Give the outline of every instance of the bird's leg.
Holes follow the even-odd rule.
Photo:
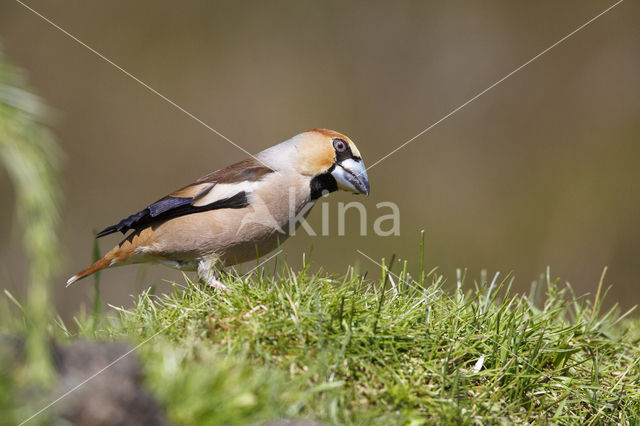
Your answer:
[[[228,287],[225,286],[222,282],[217,279],[216,274],[218,271],[215,264],[219,263],[217,258],[213,257],[208,257],[199,261],[198,264],[197,273],[199,281],[203,284],[219,290],[229,291]]]

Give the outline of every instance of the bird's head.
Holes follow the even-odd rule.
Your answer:
[[[339,189],[356,193],[368,195],[370,187],[366,170],[359,151],[353,142],[347,136],[328,129],[312,129],[298,135],[283,143],[261,153],[263,158],[268,160],[272,164],[277,161],[276,156],[288,157],[287,168],[294,167],[300,174],[311,177],[312,198],[316,198],[326,192],[331,192]]]

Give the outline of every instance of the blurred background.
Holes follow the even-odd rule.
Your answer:
[[[640,302],[638,283],[640,272],[640,167],[640,3],[627,1],[369,171],[372,194],[367,200],[342,193],[329,196],[330,236],[311,237],[302,232],[284,245],[287,258],[296,266],[311,248],[314,267],[342,274],[351,264],[378,277],[379,268],[355,252],[359,249],[376,259],[394,254],[417,265],[420,229],[426,232],[426,267],[437,266],[453,282],[456,268],[468,268],[469,277],[478,278],[481,270],[514,274],[516,290],[524,292],[547,266],[582,293],[595,291],[604,265],[609,267],[606,283],[615,285],[607,300],[629,307]],[[315,126],[343,131],[357,143],[367,164],[371,164],[612,4],[601,0],[516,2],[510,1],[213,2],[45,1],[28,0],[27,4],[249,151],[254,153]],[[8,59],[25,71],[31,86],[55,111],[50,127],[64,153],[62,171],[65,196],[58,270],[53,288],[59,310],[66,318],[89,303],[94,289],[89,279],[65,290],[64,280],[91,262],[94,233],[206,173],[243,159],[245,154],[59,31],[15,1],[0,2],[0,40]],[[0,168],[0,189],[4,199],[0,215],[0,286],[22,295],[27,268],[14,213],[14,192],[6,171]],[[152,284],[160,291],[171,288],[165,280],[183,281],[180,273],[162,266],[131,266],[108,271],[102,275],[103,302],[115,305],[130,305],[130,295]],[[368,206],[368,236],[360,236],[355,210],[345,236],[337,236],[337,202],[362,201]],[[378,237],[373,234],[373,221],[389,209],[375,209],[379,201],[397,202],[401,212],[401,236]],[[321,208],[317,205],[308,220],[319,231]],[[112,236],[99,241],[103,253],[120,240]]]

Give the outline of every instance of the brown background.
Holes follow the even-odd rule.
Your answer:
[[[256,152],[311,127],[327,127],[346,133],[356,142],[369,165],[612,4],[601,0],[550,1],[332,2],[226,2],[32,1],[28,4],[249,151]],[[638,302],[640,194],[638,190],[640,142],[640,3],[627,1],[370,171],[372,195],[364,201],[369,208],[369,233],[380,201],[395,201],[401,209],[401,237],[359,236],[355,214],[345,237],[337,236],[337,222],[332,219],[331,236],[311,238],[303,233],[285,244],[287,256],[295,265],[312,245],[314,265],[339,274],[351,263],[377,276],[378,268],[355,252],[358,248],[376,259],[393,253],[416,262],[420,228],[427,231],[426,265],[439,266],[452,282],[456,267],[467,267],[471,277],[478,277],[481,269],[515,273],[517,290],[524,291],[547,265],[581,293],[594,290],[604,264],[610,267],[607,283],[615,284],[610,300],[628,307]],[[0,3],[0,36],[8,58],[25,70],[33,87],[58,113],[53,129],[66,155],[63,172],[66,198],[61,236],[63,245],[55,291],[60,309],[68,316],[88,300],[93,288],[88,280],[65,291],[64,280],[91,261],[92,230],[101,229],[203,174],[244,158],[244,154],[17,3],[5,0]],[[0,171],[4,207],[0,211],[1,286],[23,293],[24,262],[15,230],[11,186],[4,171]],[[162,290],[170,288],[162,279],[182,281],[180,274],[162,266],[121,268],[103,274],[104,301],[117,305],[129,303],[129,295],[152,283]],[[338,202],[356,200],[348,194],[335,194],[326,201],[335,217]],[[321,207],[316,206],[309,220],[319,229]],[[118,240],[111,236],[100,243],[103,251]]]

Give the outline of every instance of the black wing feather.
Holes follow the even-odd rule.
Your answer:
[[[117,232],[122,232],[123,234],[132,229],[138,231],[147,227],[154,223],[185,215],[217,209],[230,208],[235,209],[247,207],[248,203],[247,195],[244,190],[230,197],[218,200],[212,203],[201,206],[195,206],[191,203],[198,197],[191,198],[175,197],[167,197],[152,204],[143,210],[122,220],[117,224],[106,228],[97,234],[97,238]]]

